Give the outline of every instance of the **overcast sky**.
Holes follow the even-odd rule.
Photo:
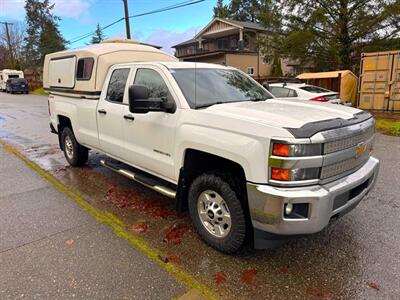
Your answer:
[[[212,9],[217,0],[205,0],[204,2],[181,8],[156,14],[131,19],[131,29],[133,38],[144,42],[163,46],[166,51],[172,53],[170,46],[191,38],[203,27],[211,20],[213,13]],[[60,25],[60,30],[66,40],[70,40],[73,38],[84,34],[93,31],[98,23],[102,26],[109,24],[123,16],[123,4],[122,0],[52,0],[55,4],[54,13],[62,18]],[[25,19],[24,0],[0,0],[0,21],[19,22]],[[183,2],[185,0],[129,0],[129,9],[130,15],[132,15],[154,10],[163,7]],[[107,37],[125,37],[125,25],[123,21],[109,28],[104,32]],[[84,45],[91,39],[88,39],[72,44],[68,47],[75,48]]]

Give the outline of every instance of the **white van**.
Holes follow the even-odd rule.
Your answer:
[[[23,71],[7,69],[3,69],[5,70],[0,71],[0,89],[1,91],[5,91],[6,89],[6,83],[8,79],[15,78],[24,78],[24,74]]]

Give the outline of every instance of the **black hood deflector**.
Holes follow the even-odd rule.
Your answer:
[[[355,124],[360,123],[371,118],[373,116],[368,112],[363,111],[353,115],[355,116],[351,119],[347,119],[338,118],[320,121],[308,123],[299,128],[284,128],[287,130],[296,138],[309,138],[319,132],[338,128],[348,126]]]

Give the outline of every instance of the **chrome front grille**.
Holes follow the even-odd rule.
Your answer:
[[[361,166],[365,163],[366,163],[369,157],[369,155],[364,155],[363,157],[359,158],[352,158],[341,161],[337,163],[326,166],[325,166],[321,168],[320,179],[327,179],[333,177],[335,177],[341,174],[344,174],[349,171],[357,168]]]
[[[367,127],[357,130],[359,131],[352,132],[344,137],[333,140],[324,144],[324,154],[332,156],[333,154],[337,158],[335,162],[322,166],[320,174],[320,179],[323,180],[331,178],[337,178],[343,175],[343,176],[365,164],[370,156],[370,152],[372,145],[375,128],[373,123]],[[365,147],[361,149],[358,145]]]
[[[368,141],[374,134],[374,130],[375,132],[374,126],[370,126],[364,130],[358,132],[353,135],[330,142],[328,142],[324,144],[324,154],[327,154],[340,151],[343,150],[356,146],[361,143],[364,142]]]

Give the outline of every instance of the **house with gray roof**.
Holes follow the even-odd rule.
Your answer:
[[[265,52],[260,50],[257,42],[259,39],[268,38],[269,33],[268,29],[257,23],[249,22],[243,22],[234,20],[218,18],[215,18],[191,39],[173,46],[176,49],[175,56],[182,61],[190,61],[214,63],[231,66],[238,68],[257,79],[261,79],[270,75],[272,70],[272,60],[270,56],[265,56]]]

